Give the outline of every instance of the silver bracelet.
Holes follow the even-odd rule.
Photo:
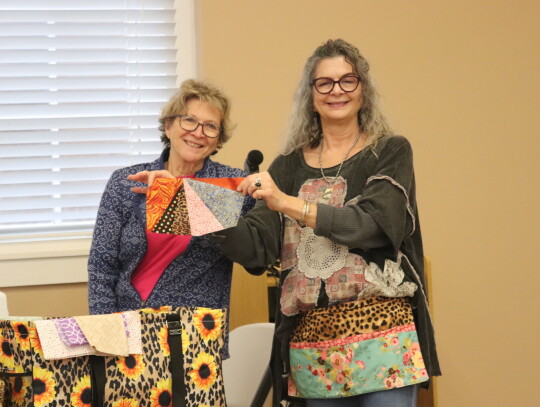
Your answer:
[[[306,200],[304,200],[304,203],[302,211],[302,216],[298,221],[298,222],[301,227],[305,227],[306,225],[305,221],[306,217],[310,212],[310,203]]]

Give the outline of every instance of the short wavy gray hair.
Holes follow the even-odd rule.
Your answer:
[[[308,145],[313,148],[319,146],[322,136],[322,132],[319,114],[314,111],[312,88],[311,82],[316,68],[319,62],[324,59],[342,56],[352,66],[354,73],[359,76],[362,88],[361,97],[361,108],[358,113],[358,121],[362,132],[367,134],[366,146],[372,144],[383,135],[392,133],[391,129],[379,106],[379,99],[369,72],[369,65],[367,61],[355,46],[342,39],[332,39],[319,46],[307,60],[303,70],[303,74],[295,94],[292,112],[289,119],[289,124],[286,133],[286,143],[283,154],[289,154]]]
[[[194,99],[209,103],[220,111],[222,117],[220,125],[221,129],[218,139],[218,150],[224,143],[230,139],[232,131],[234,128],[230,118],[230,102],[227,96],[218,88],[208,83],[201,81],[192,79],[188,79],[181,83],[179,90],[175,93],[162,109],[161,115],[159,119],[161,136],[161,140],[165,147],[170,147],[170,141],[166,135],[165,128],[176,115],[186,113],[188,101]]]

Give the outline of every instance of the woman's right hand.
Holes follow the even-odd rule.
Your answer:
[[[288,205],[288,199],[291,198],[280,190],[272,178],[269,172],[265,171],[266,172],[255,173],[248,176],[238,186],[237,191],[244,195],[248,194],[256,199],[263,199],[266,203],[269,209],[280,212],[284,212],[284,208]]]
[[[142,171],[135,174],[128,175],[128,180],[140,182],[151,186],[156,178],[175,178],[171,173],[166,170],[156,170],[152,171]],[[137,193],[141,193],[146,194],[148,190],[148,187],[132,187],[130,191]]]

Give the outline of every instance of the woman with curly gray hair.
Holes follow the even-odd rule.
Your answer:
[[[303,74],[296,92],[293,105],[293,109],[289,122],[289,127],[287,133],[287,142],[284,153],[288,154],[299,148],[303,148],[307,145],[313,148],[318,146],[322,138],[322,131],[320,115],[314,107],[314,100],[312,96],[312,81],[315,68],[321,60],[338,56],[342,56],[351,67],[361,85],[361,107],[357,113],[359,129],[366,135],[365,147],[374,142],[383,135],[392,133],[389,124],[380,110],[378,96],[369,72],[369,64],[356,47],[340,38],[333,41],[329,41],[323,46],[318,48],[308,59],[304,67]]]
[[[394,135],[380,109],[367,62],[356,47],[341,39],[326,41],[308,59],[296,94],[284,153],[276,158],[267,172],[249,175],[237,189],[257,199],[258,203],[235,227],[222,232],[221,250],[231,259],[252,270],[280,262],[280,308],[276,316],[276,339],[273,351],[274,394],[276,407],[282,401],[310,407],[351,406],[381,406],[410,407],[415,405],[418,386],[428,384],[430,377],[440,374],[432,327],[428,309],[423,270],[423,250],[417,210],[411,145],[405,137]]]

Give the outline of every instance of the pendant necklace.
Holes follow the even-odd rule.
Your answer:
[[[333,187],[338,178],[344,163],[347,159],[353,148],[354,148],[361,136],[361,132],[356,138],[354,142],[347,152],[340,165],[336,174],[331,181],[326,177],[323,170],[322,161],[322,151],[324,138],[321,139],[321,141],[318,158],[319,158],[319,162],[320,170],[323,180],[328,184],[325,190],[323,195],[323,199],[328,200],[331,196],[333,189]]]

